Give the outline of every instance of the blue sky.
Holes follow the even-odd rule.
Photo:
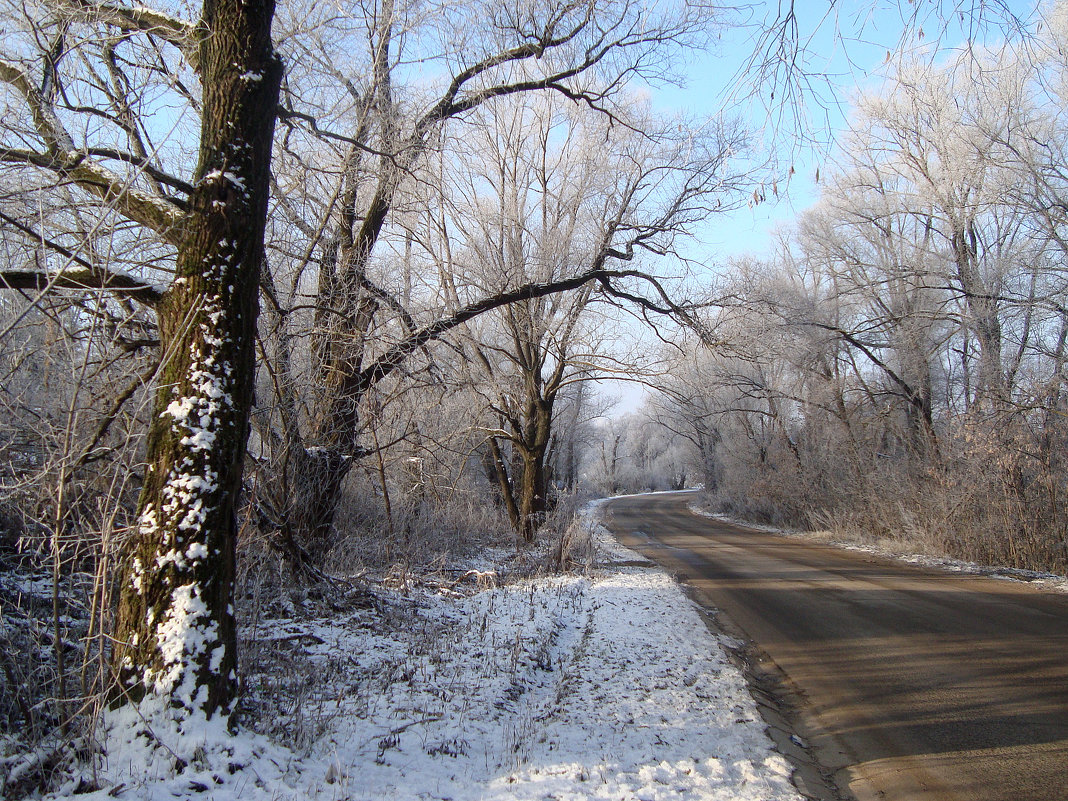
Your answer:
[[[699,56],[687,67],[685,87],[659,87],[649,90],[654,107],[699,116],[724,113],[741,117],[763,143],[757,158],[776,156],[780,177],[793,167],[793,176],[778,181],[779,197],[775,197],[769,182],[765,187],[766,202],[714,218],[700,236],[706,242],[696,251],[718,261],[743,254],[766,255],[773,242],[772,231],[789,222],[818,199],[817,169],[827,173],[835,137],[844,132],[852,100],[860,88],[876,88],[885,64],[906,48],[917,46],[937,50],[959,47],[969,39],[980,41],[1003,37],[1003,16],[1010,12],[1025,21],[1032,14],[1033,0],[950,0],[923,4],[901,0],[811,0],[797,3],[797,39],[805,46],[804,68],[813,78],[797,102],[785,103],[771,99],[772,83],[764,83],[747,96],[745,81],[754,79],[755,69],[740,77],[739,73],[758,47],[757,37],[766,21],[774,19],[781,3],[773,0],[753,5],[748,15],[748,24],[725,27],[714,50]],[[973,7],[982,9],[978,27],[971,22]]]

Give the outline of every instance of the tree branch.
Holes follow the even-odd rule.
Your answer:
[[[128,32],[139,32],[157,36],[175,46],[195,71],[200,72],[199,49],[202,37],[206,33],[201,26],[163,13],[157,10],[143,6],[126,7],[109,3],[96,3],[89,0],[70,0],[72,6],[88,18],[102,23],[112,25]]]
[[[113,206],[130,219],[154,230],[166,241],[176,246],[180,243],[184,219],[183,211],[168,200],[134,188],[129,181],[90,159],[86,153],[78,151],[71,136],[64,128],[51,103],[19,65],[0,58],[0,81],[9,84],[23,96],[38,134],[44,142],[46,152],[8,148],[0,149],[0,162],[29,164],[50,170],[74,182]]]
[[[89,262],[64,246],[38,233],[28,226],[0,211],[0,220],[16,229],[33,241],[61,255],[82,268],[77,270],[66,269],[53,273],[30,270],[0,270],[0,288],[41,290],[54,289],[100,289],[120,293],[147,305],[154,306],[162,299],[163,291],[130,276],[111,272]]]

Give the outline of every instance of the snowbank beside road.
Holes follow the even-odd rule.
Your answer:
[[[329,618],[272,620],[258,629],[259,646],[277,653],[276,665],[307,685],[292,720],[275,720],[277,732],[292,728],[288,749],[247,732],[230,739],[217,732],[185,731],[133,719],[128,711],[113,717],[107,732],[105,765],[95,778],[100,790],[84,798],[197,799],[451,799],[455,801],[505,799],[731,799],[735,801],[792,801],[799,798],[789,779],[791,766],[773,750],[743,679],[676,583],[638,555],[616,544],[600,526],[592,526],[600,545],[598,566],[587,576],[547,577],[458,593],[458,587],[387,596],[377,608],[354,609]],[[275,694],[284,679],[267,671],[252,687],[252,701]],[[176,758],[188,766],[176,773]]]

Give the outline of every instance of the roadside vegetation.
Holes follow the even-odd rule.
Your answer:
[[[679,448],[689,453],[689,474],[703,484],[710,507],[746,520],[831,532],[838,538],[1010,567],[1064,573],[1068,566],[1068,344],[1068,276],[1064,209],[1068,206],[1065,99],[1067,72],[1064,14],[1051,18],[1037,64],[1032,50],[1001,44],[938,61],[918,59],[893,66],[878,85],[861,93],[835,160],[823,170],[820,201],[787,230],[768,259],[737,261],[718,288],[722,303],[704,319],[703,337],[664,352],[670,366],[630,437],[630,450],[656,436],[665,444],[647,458],[680,464]],[[680,484],[666,462],[656,486]],[[629,489],[653,484],[640,474]],[[605,452],[620,451],[618,433]]]

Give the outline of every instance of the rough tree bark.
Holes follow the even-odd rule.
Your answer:
[[[230,714],[236,689],[236,643],[232,601],[235,552],[234,505],[239,492],[253,386],[255,320],[269,185],[271,146],[282,67],[273,50],[270,35],[274,0],[205,0],[198,60],[203,84],[201,143],[195,181],[178,246],[177,277],[157,307],[164,360],[148,443],[148,467],[139,505],[139,524],[124,571],[115,632],[116,703],[156,696],[185,711]]]
[[[552,431],[552,412],[559,382],[540,396],[528,396],[521,425],[523,437],[515,440],[522,458],[523,469],[520,478],[519,507],[519,525],[518,533],[524,542],[533,542],[537,530],[543,522],[548,511],[548,486],[546,464],[546,454]]]

